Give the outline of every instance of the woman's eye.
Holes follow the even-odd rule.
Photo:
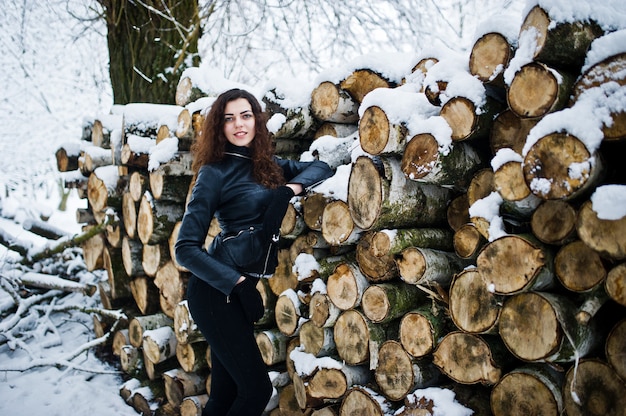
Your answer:
[[[245,119],[249,119],[253,117],[253,115],[251,114],[244,114],[243,117]]]
[[[233,117],[225,117],[225,122],[231,122],[233,119]]]

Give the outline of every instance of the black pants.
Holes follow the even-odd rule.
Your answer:
[[[264,363],[255,340],[253,323],[247,320],[238,298],[233,296],[229,299],[221,292],[192,275],[189,281],[188,292],[188,303],[190,312],[196,324],[210,345],[212,365],[211,374],[211,390],[208,402],[202,413],[203,416],[250,416],[261,415],[271,396],[273,389]]]

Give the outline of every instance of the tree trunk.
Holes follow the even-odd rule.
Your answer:
[[[358,103],[362,102],[364,97],[370,92],[377,88],[391,88],[396,86],[381,75],[370,69],[359,69],[354,71],[340,83],[341,88],[347,91]]]
[[[144,363],[143,362],[143,357],[139,349],[130,345],[121,345],[119,356],[121,369],[128,375],[132,377],[139,378],[146,378]]]
[[[174,101],[178,80],[188,65],[192,66],[198,63],[197,44],[201,31],[199,21],[197,0],[171,1],[162,2],[149,1],[147,6],[140,4],[128,4],[124,1],[112,0],[98,0],[104,9],[107,22],[107,38],[111,55],[109,68],[115,104],[125,104],[133,102],[160,103],[170,103]],[[189,25],[180,30],[178,24]],[[171,70],[165,71],[166,66]]]
[[[391,401],[397,401],[401,400],[416,389],[429,387],[435,384],[439,379],[441,375],[439,371],[432,363],[431,359],[417,359],[410,356],[403,348],[399,342],[392,340],[387,340],[382,344],[378,353],[378,364],[375,371],[375,378],[378,386],[383,394]]]
[[[342,416],[354,416],[358,415],[379,416],[384,416],[387,414],[387,410],[391,407],[390,403],[383,397],[372,390],[371,389],[359,386],[353,386],[346,395],[341,405],[339,415]]]
[[[362,297],[364,292],[369,285],[369,283],[366,278],[355,263],[351,262],[345,262],[337,266],[332,274],[328,277],[327,284],[327,291],[330,301],[338,308],[342,310],[347,310],[358,307],[361,303]]]
[[[577,240],[560,247],[555,257],[555,275],[563,286],[567,289],[574,292],[586,292],[601,284],[606,279],[607,273],[599,254],[590,248],[582,241]]]
[[[441,117],[448,123],[452,130],[451,138],[455,142],[470,140],[476,140],[480,138],[487,137],[492,126],[494,117],[505,107],[499,102],[488,96],[484,96],[485,104],[478,109],[470,99],[460,96],[450,98],[442,107],[440,113]]]
[[[626,263],[621,263],[611,269],[608,273],[605,283],[605,288],[606,292],[611,299],[622,306],[626,306]]]
[[[372,155],[389,154],[402,154],[406,144],[407,138],[407,127],[401,123],[391,123],[388,118],[383,109],[377,106],[369,106],[363,113],[359,121],[359,138],[362,149],[366,152]]]
[[[190,273],[188,272],[182,272],[177,269],[171,261],[170,261],[158,270],[154,280],[155,285],[158,287],[160,294],[160,298],[161,310],[171,318],[173,318],[176,305],[182,301],[185,298],[187,285]]]
[[[511,294],[529,290],[540,290],[552,287],[554,282],[552,253],[549,248],[545,247],[529,235],[507,235],[491,242],[484,246],[477,259],[477,265],[483,278],[488,285],[493,285],[493,292],[499,294]]]
[[[390,158],[374,160],[366,156],[359,156],[352,166],[349,182],[348,193],[348,203],[352,217],[357,227],[365,230],[376,229],[427,226],[445,222],[446,218],[447,205],[450,199],[450,190],[434,186],[407,180],[401,170],[399,161]]]
[[[176,305],[173,322],[176,337],[179,344],[189,344],[204,341],[204,337],[199,330],[189,311],[188,307],[187,300],[183,300]]]
[[[160,168],[150,173],[149,178],[150,190],[153,196],[156,200],[169,201],[179,204],[183,204],[185,203],[192,179],[191,175],[169,175],[165,173],[165,169]]]
[[[176,223],[181,220],[184,212],[184,206],[177,204],[153,200],[148,194],[144,194],[140,203],[137,221],[137,233],[139,238],[143,244],[155,244],[167,241]]]
[[[438,143],[431,133],[423,133],[413,136],[407,143],[403,153],[401,167],[404,174],[412,180],[420,182],[455,188],[462,191],[466,189],[473,173],[485,164],[482,156],[468,143],[457,142],[452,145],[449,154],[442,154]]]
[[[497,332],[497,324],[503,300],[503,296],[492,293],[489,289],[488,282],[485,281],[477,268],[468,268],[455,276],[449,290],[449,313],[455,325],[463,331],[476,334],[487,333],[491,334]]]
[[[472,384],[479,383],[487,385],[494,385],[501,377],[507,362],[504,352],[505,348],[499,343],[497,338],[488,338],[473,334],[453,331],[445,335],[433,353],[434,363],[443,373],[455,381],[464,384]]]
[[[556,245],[563,245],[576,239],[576,222],[578,213],[574,207],[566,201],[560,200],[544,200],[536,209],[531,217],[531,229],[534,236],[544,243]]]
[[[425,304],[405,314],[400,320],[399,335],[400,342],[407,353],[416,358],[422,358],[432,353],[445,333],[449,323],[449,319],[444,309],[433,302],[429,304]]]
[[[410,284],[429,285],[435,283],[441,286],[449,286],[453,275],[459,272],[469,263],[452,252],[416,247],[407,247],[398,254],[395,258],[400,277],[403,281]]]
[[[569,99],[574,79],[572,75],[562,71],[557,71],[553,68],[539,62],[532,62],[523,66],[515,75],[507,91],[507,99],[510,109],[518,116],[524,118],[537,118],[564,108]]]
[[[256,333],[256,341],[262,356],[264,362],[268,367],[285,361],[287,357],[287,343],[288,337],[277,329],[270,329]]]
[[[528,135],[530,131],[538,122],[540,118],[522,118],[508,108],[497,115],[494,120],[490,133],[490,146],[494,156],[498,150],[505,148],[509,148],[521,155]]]
[[[333,327],[341,311],[331,300],[329,296],[325,293],[316,292],[312,296],[309,305],[309,320],[315,325],[321,328],[329,328]]]
[[[298,375],[294,378],[294,382],[295,394],[299,405],[301,409],[319,407],[328,403],[338,402],[347,392],[352,385],[362,385],[368,382],[370,374],[365,367],[359,366],[350,366],[342,365],[341,368],[318,368],[311,374],[302,376]]]
[[[619,260],[626,259],[626,216],[616,220],[607,220],[599,218],[597,214],[593,209],[591,201],[587,201],[580,207],[577,224],[577,231],[580,239],[588,246],[599,253],[604,257],[615,260]]]
[[[608,363],[623,380],[626,380],[626,359],[625,361],[626,351],[623,345],[626,345],[626,319],[621,319],[610,331],[606,339],[605,346],[605,355]]]
[[[357,244],[356,257],[360,269],[370,282],[382,282],[394,279],[398,273],[396,258],[407,247],[422,247],[440,249],[451,249],[453,233],[446,229],[422,228],[409,229],[387,230],[375,232],[371,231],[363,235]]]
[[[159,309],[159,291],[152,279],[145,276],[135,276],[130,282],[130,287],[133,298],[140,312],[145,315],[148,314],[155,314]]]
[[[475,259],[481,250],[487,242],[486,238],[484,236],[473,223],[468,223],[459,228],[455,233],[453,243],[455,252],[461,259]]]
[[[178,408],[182,403],[185,396],[193,396],[205,392],[205,378],[197,374],[186,372],[180,369],[173,369],[164,373],[163,374],[163,378],[165,390],[165,395],[169,403]]]
[[[526,361],[571,362],[589,353],[598,343],[598,335],[593,325],[581,325],[575,320],[576,308],[568,298],[545,292],[526,292],[509,297],[503,305],[499,321],[499,333],[507,348],[517,357]],[[533,315],[533,320],[526,319]]]
[[[334,338],[338,353],[341,359],[350,365],[358,365],[366,363],[369,359],[375,357],[379,347],[386,339],[385,327],[380,324],[374,324],[370,321],[360,312],[354,309],[350,309],[343,312],[336,321],[334,328]],[[376,363],[370,360],[370,368],[375,368]]]
[[[602,159],[597,152],[590,152],[584,143],[574,136],[566,133],[553,133],[542,137],[529,149],[524,159],[523,166],[524,177],[532,192],[537,196],[543,199],[556,199],[571,200],[595,188],[601,179],[604,168]]]
[[[568,416],[579,416],[622,415],[626,406],[626,386],[623,380],[619,378],[613,369],[606,363],[598,359],[587,359],[582,361],[576,366],[571,368],[567,371],[564,388],[564,399],[565,411]]]
[[[365,316],[373,323],[386,323],[402,316],[409,311],[426,302],[426,296],[420,289],[415,286],[402,282],[388,282],[369,286],[364,292],[362,300],[362,309]]]
[[[149,330],[156,329],[164,326],[173,325],[173,320],[160,312],[152,315],[140,315],[136,316],[129,321],[129,329],[128,327],[130,344],[138,349],[142,346],[144,333]]]
[[[566,21],[550,16],[550,10],[546,10],[538,6],[534,6],[525,17],[520,29],[520,39],[526,36],[525,31],[531,31],[533,42],[536,42],[536,47],[532,53],[532,59],[552,65],[563,67],[571,70],[578,71],[584,62],[588,48],[594,39],[602,35],[603,31],[598,24],[592,21]]]
[[[144,353],[144,356],[154,364],[160,363],[176,355],[176,349],[177,341],[173,330],[171,326],[164,326],[159,328],[144,331],[143,336],[142,348]]]
[[[320,327],[310,320],[302,323],[299,333],[299,337],[301,345],[306,353],[312,354],[317,357],[328,356],[336,352],[333,336],[333,329],[329,327]]]
[[[563,375],[547,365],[539,365],[533,366],[527,365],[523,367],[517,368],[506,374],[496,383],[492,390],[491,397],[491,407],[495,416],[507,416],[517,414],[529,414],[551,416],[558,416],[563,414],[563,399],[562,395]]]
[[[491,84],[502,88],[505,86],[503,77],[504,71],[514,54],[514,46],[510,44],[505,35],[497,32],[487,32],[478,39],[473,44],[469,58],[469,72],[485,84]]]
[[[355,226],[354,222],[351,217],[349,207],[347,203],[341,200],[335,200],[325,205],[321,218],[321,229],[324,239],[331,245],[335,246],[348,245],[352,245],[356,244],[361,236],[362,230]]]
[[[122,261],[126,272],[128,276],[144,275],[144,271],[141,264],[143,247],[142,243],[127,236],[125,236],[122,241],[121,249],[122,253]]]
[[[312,91],[311,98],[311,109],[314,116],[318,119],[324,121],[340,123],[356,123],[359,119],[358,111],[359,103],[354,99],[350,95],[347,91],[337,85],[327,81],[323,81]]]

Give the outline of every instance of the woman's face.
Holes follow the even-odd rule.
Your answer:
[[[223,130],[226,138],[232,145],[248,147],[255,137],[255,117],[250,104],[246,98],[238,98],[227,103],[225,107],[224,116],[224,125]]]

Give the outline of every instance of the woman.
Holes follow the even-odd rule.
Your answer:
[[[176,245],[176,260],[192,273],[187,290],[188,303],[191,315],[211,347],[212,373],[210,397],[202,415],[260,415],[271,397],[272,387],[254,336],[253,323],[262,317],[264,308],[260,294],[256,289],[258,279],[273,274],[277,261],[277,244],[280,225],[291,198],[330,176],[332,172],[328,165],[320,161],[302,162],[281,159],[274,156],[264,114],[258,100],[246,90],[232,89],[220,95],[212,105],[203,125],[201,135],[193,146],[196,180],[180,228]],[[222,230],[207,249],[203,248],[211,220],[215,215]]]

